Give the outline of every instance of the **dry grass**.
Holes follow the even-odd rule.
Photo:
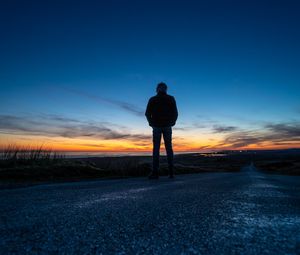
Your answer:
[[[22,147],[14,145],[9,145],[0,151],[0,157],[1,167],[9,167],[21,165],[44,164],[49,164],[54,163],[65,158],[65,156],[54,151],[50,149],[43,148],[43,146],[35,147],[26,146],[28,147]]]
[[[271,173],[279,174],[296,175],[300,175],[300,161],[298,160],[267,160],[263,161],[260,161],[256,163],[256,167],[263,171],[265,171]]]

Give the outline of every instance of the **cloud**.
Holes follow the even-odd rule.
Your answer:
[[[284,123],[280,123],[278,124],[267,124],[265,127],[275,134],[279,135],[278,139],[279,138],[288,138],[292,137],[300,139],[300,123],[288,124]]]
[[[296,143],[300,143],[300,123],[296,122],[291,123],[273,123],[265,124],[261,129],[257,130],[234,130],[224,138],[222,142],[218,146],[223,147],[237,148],[244,147],[252,145],[262,145],[266,143],[276,145],[291,145]]]
[[[22,116],[0,115],[0,132],[10,134],[16,134],[37,135],[49,137],[81,138],[107,139],[108,140],[120,139],[131,140],[140,140],[151,139],[151,136],[143,134],[134,134],[127,132],[121,132],[112,128],[116,126],[116,125],[105,122],[85,122],[56,115]]]
[[[38,116],[41,118],[48,119],[52,121],[63,122],[74,122],[78,123],[81,121],[72,118],[64,117],[59,115],[51,114],[42,114]]]
[[[249,131],[238,131],[240,132],[235,132],[231,134],[226,136],[223,140],[218,146],[220,147],[224,147],[237,148],[248,146],[253,144],[257,144],[263,141],[265,139],[261,139],[257,133]]]
[[[226,126],[216,125],[213,127],[213,131],[216,133],[225,133],[234,131],[238,129],[237,127],[233,126]]]
[[[137,106],[133,104],[126,102],[118,100],[106,98],[101,96],[89,94],[89,93],[73,89],[68,88],[64,88],[65,91],[84,97],[94,101],[98,103],[103,104],[103,103],[112,105],[117,107],[130,113],[143,118],[145,113],[144,110]]]

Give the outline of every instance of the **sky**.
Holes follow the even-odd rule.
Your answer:
[[[5,148],[9,145],[28,146],[43,146],[62,151],[139,152],[151,151],[152,131],[147,122],[144,113],[149,98],[155,95],[156,84],[162,81],[168,84],[168,93],[176,98],[179,114],[177,123],[173,130],[173,143],[176,151],[198,151],[232,149],[267,149],[300,148],[300,2],[296,0],[206,1],[161,1],[153,0],[133,1],[125,0],[95,1],[17,1],[0,2],[0,148]]]

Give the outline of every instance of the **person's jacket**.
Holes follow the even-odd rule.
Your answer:
[[[169,94],[159,92],[157,95],[150,98],[147,107],[145,114],[149,123],[150,126],[155,127],[168,127],[173,126],[176,124],[177,116],[178,118],[178,113],[175,99],[173,96],[167,95]]]

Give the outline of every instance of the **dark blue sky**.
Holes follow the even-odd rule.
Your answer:
[[[189,129],[190,137],[196,137],[198,133],[203,133],[203,128],[197,128],[203,125],[206,133],[213,132],[215,126],[233,126],[240,130],[262,130],[267,124],[299,125],[300,79],[299,75],[300,63],[300,1],[117,1],[9,1],[5,4],[1,3],[0,14],[1,24],[0,57],[0,84],[1,92],[0,114],[4,116],[38,116],[47,114],[87,121],[95,120],[121,126],[131,132],[141,133],[149,132],[144,119],[138,114],[144,110],[149,97],[153,95],[156,83],[164,80],[169,86],[169,90],[177,99],[180,112],[179,127]],[[4,127],[5,134],[9,133],[9,127]],[[135,112],[125,107],[134,108]]]

